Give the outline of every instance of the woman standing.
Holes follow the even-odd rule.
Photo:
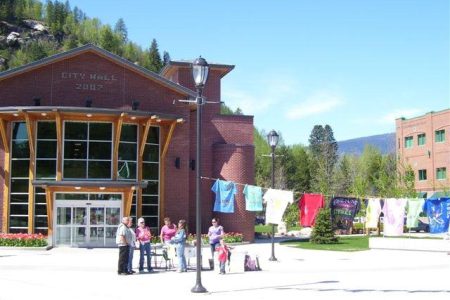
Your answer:
[[[136,238],[138,242],[139,240],[140,257],[139,262],[139,272],[143,272],[144,268],[144,255],[146,256],[147,262],[147,268],[148,272],[152,272],[153,270],[151,266],[151,232],[148,226],[145,226],[145,221],[142,217],[138,219],[138,226],[136,229]]]
[[[178,258],[179,261],[178,268],[177,272],[181,273],[182,272],[187,272],[186,260],[185,255],[185,242],[187,237],[186,222],[183,218],[178,223],[178,229],[174,237],[173,236],[170,243],[175,244]]]
[[[214,257],[214,253],[216,249],[216,247],[220,244],[220,240],[222,239],[224,235],[224,231],[223,227],[219,224],[219,219],[217,218],[213,218],[212,221],[212,226],[209,228],[208,233],[209,241],[211,248],[212,260]]]
[[[161,229],[160,237],[161,243],[166,244],[170,243],[170,242],[173,236],[174,237],[177,231],[177,229],[176,225],[172,223],[170,218],[167,217],[163,219],[165,224]]]

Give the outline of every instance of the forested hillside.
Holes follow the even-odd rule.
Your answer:
[[[71,8],[70,2],[52,1],[43,2],[36,0],[0,0],[0,71],[20,66],[42,58],[86,44],[91,43],[127,59],[155,72],[159,72],[166,61],[171,60],[167,51],[161,56],[156,39],[149,41],[149,48],[144,49],[128,39],[127,28],[123,19],[119,19],[113,28],[107,24],[103,24],[97,17],[90,18],[78,7]]]

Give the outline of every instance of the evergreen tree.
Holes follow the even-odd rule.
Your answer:
[[[315,225],[313,228],[311,235],[310,242],[316,244],[334,244],[338,243],[338,238],[335,236],[331,221],[331,213],[329,208],[321,208],[317,216],[315,221]]]
[[[146,63],[145,67],[150,70],[156,73],[159,73],[163,66],[161,58],[158,47],[157,41],[153,38],[148,54],[148,60]]]
[[[120,37],[120,41],[125,44],[128,40],[128,32],[124,21],[122,18],[118,18],[120,19],[116,22],[114,29],[114,32]]]
[[[164,66],[168,64],[169,63],[171,59],[169,53],[166,51],[164,51],[163,54],[163,62]]]
[[[110,26],[106,25],[107,26],[103,26],[100,32],[100,46],[106,50],[116,54],[119,54],[120,48],[120,37],[114,34]]]

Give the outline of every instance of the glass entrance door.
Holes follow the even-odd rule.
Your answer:
[[[116,230],[121,218],[121,201],[116,201],[122,198],[115,194],[112,200],[107,201],[103,200],[89,200],[89,198],[94,199],[104,198],[96,194],[94,198],[91,194],[77,194],[75,198],[82,198],[72,201],[73,197],[68,194],[63,197],[57,194],[57,200],[55,200],[56,214],[54,230],[55,246],[60,246],[64,245],[74,247],[111,247],[115,246],[115,236]],[[86,197],[81,196],[86,195]]]

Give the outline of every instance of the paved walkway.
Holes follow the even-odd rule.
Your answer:
[[[97,300],[134,299],[149,299],[153,297],[209,299],[238,299],[235,297],[250,299],[278,299],[289,297],[297,297],[301,299],[400,299],[406,297],[410,299],[450,299],[450,256],[445,253],[387,250],[373,250],[358,252],[340,252],[303,250],[284,245],[276,244],[275,252],[278,262],[270,262],[271,244],[265,242],[238,246],[233,250],[235,259],[247,251],[259,254],[262,272],[242,272],[235,266],[235,270],[225,275],[220,275],[215,271],[202,271],[202,281],[209,293],[203,294],[194,294],[190,292],[196,281],[196,273],[194,269],[186,273],[177,273],[173,271],[158,270],[153,273],[119,276],[116,272],[118,249],[97,249],[57,248],[49,251],[29,250],[0,250],[0,300],[25,299],[93,299]],[[138,260],[138,254],[136,250],[135,266]]]

